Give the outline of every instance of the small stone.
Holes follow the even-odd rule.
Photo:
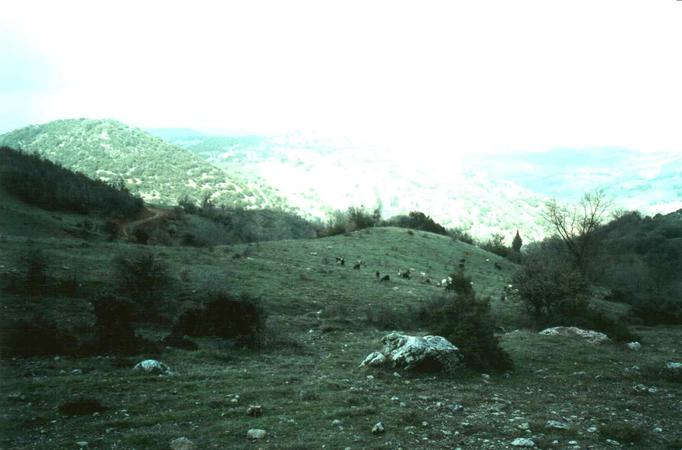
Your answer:
[[[607,439],[606,442],[607,443],[610,445],[615,446],[621,446],[621,445],[618,441],[611,439]]]
[[[338,419],[336,419],[332,421],[332,426],[342,426],[342,421]]]
[[[382,422],[379,422],[375,424],[371,431],[373,435],[374,434],[382,434],[386,431]]]
[[[591,427],[587,428],[587,432],[590,433],[594,433],[598,431],[598,428],[595,426],[589,426]]]
[[[197,447],[192,441],[185,437],[181,437],[176,439],[175,439],[170,442],[170,446],[171,450],[193,450]]]
[[[407,406],[408,405],[404,402],[400,402],[399,406],[402,408],[406,408]]]
[[[517,438],[512,441],[511,445],[515,447],[535,447],[535,443],[532,439],[526,438]]]
[[[530,426],[528,422],[525,422],[518,425],[517,428],[521,430],[529,430],[530,428]]]
[[[641,349],[641,345],[639,342],[635,341],[634,341],[626,344],[627,348],[634,351],[638,351]]]
[[[569,443],[567,444],[572,445],[578,445],[578,442],[574,440],[572,440],[567,442]]]
[[[370,381],[374,380],[374,376],[373,375],[369,375],[365,378],[368,378],[366,379]]]
[[[391,401],[399,402],[400,400],[400,398],[396,396],[392,396],[394,397],[391,397]]]
[[[73,369],[71,372],[71,374],[75,375],[79,375],[83,373],[81,369]]]
[[[460,412],[464,409],[463,405],[459,404],[460,403],[452,402],[448,407],[451,413],[455,414]]]
[[[565,422],[554,420],[548,420],[545,425],[546,428],[549,428],[562,430],[566,430],[570,429],[570,425]]]
[[[77,441],[76,444],[77,445],[82,448],[85,447],[86,447],[90,444],[86,441]]]
[[[653,430],[653,432],[658,433],[662,433],[663,431],[661,427],[655,427]]]
[[[482,375],[481,373],[481,378],[485,381],[490,381],[491,377],[489,374],[483,373]]]
[[[261,405],[249,405],[246,411],[247,415],[248,415],[252,417],[258,417],[262,415],[263,414],[263,410]]]
[[[657,391],[658,391],[656,387],[649,387],[643,384],[638,384],[633,387],[633,390],[637,393],[652,394],[652,395],[657,393]]]
[[[256,440],[260,440],[264,438],[265,438],[266,434],[267,434],[265,430],[261,429],[249,429],[247,433],[247,438],[249,439]]]

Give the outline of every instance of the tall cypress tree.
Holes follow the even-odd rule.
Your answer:
[[[522,238],[521,238],[518,229],[512,243],[512,250],[517,253],[520,253],[521,248],[523,244]]]

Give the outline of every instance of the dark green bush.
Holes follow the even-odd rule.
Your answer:
[[[173,328],[173,334],[180,336],[184,335],[193,336],[213,336],[225,338],[242,338],[254,340],[260,337],[264,331],[267,315],[260,302],[247,296],[235,297],[225,291],[209,294],[205,307],[187,310],[178,318]]]
[[[443,226],[436,222],[429,216],[419,211],[412,211],[407,216],[401,215],[393,217],[384,222],[385,225],[421,230],[443,235],[447,235],[448,231]]]
[[[110,294],[100,294],[92,303],[96,320],[94,328],[94,341],[90,350],[98,354],[137,354],[156,349],[154,345],[150,342],[136,334],[133,328],[133,320],[135,313],[135,305],[129,300]]]
[[[457,240],[461,242],[467,243],[471,245],[475,245],[475,240],[472,235],[463,229],[458,227],[448,230],[448,234],[453,238],[451,239]]]
[[[64,355],[73,353],[77,346],[77,339],[53,325],[48,323],[41,317],[37,317],[32,320],[12,323],[3,323],[0,332],[0,355],[5,356],[35,356]]]
[[[623,342],[642,341],[642,337],[636,333],[632,332],[624,322],[609,317],[602,312],[596,311],[590,308],[581,316],[577,316],[566,325],[578,326],[582,328],[594,330],[605,333],[610,338],[617,342]]]
[[[74,400],[61,402],[58,407],[59,412],[64,415],[70,416],[91,415],[96,412],[103,412],[106,408],[96,399],[87,397],[89,398],[79,398]]]
[[[643,321],[646,325],[665,324],[682,324],[682,300],[667,296],[655,294],[651,296],[635,303],[632,307],[631,314]]]
[[[417,322],[426,328],[432,334],[443,336],[459,348],[464,356],[464,361],[467,366],[476,370],[499,372],[508,370],[513,367],[513,363],[508,353],[500,347],[498,338],[494,335],[496,324],[491,314],[489,300],[477,298],[468,278],[458,272],[455,276],[461,281],[452,287],[453,293],[448,293],[434,298],[416,311],[415,318]]]
[[[122,254],[115,257],[113,261],[113,272],[114,282],[119,292],[132,300],[140,308],[140,312],[145,319],[157,319],[159,312],[157,308],[165,293],[171,281],[167,266],[164,262],[149,250],[141,250],[126,255]]]
[[[528,311],[541,325],[545,325],[552,321],[560,321],[564,317],[572,317],[583,314],[588,306],[587,297],[588,284],[579,270],[574,267],[562,250],[551,242],[547,242],[533,248],[526,254],[524,266],[515,275],[512,282],[517,291],[518,296]]]

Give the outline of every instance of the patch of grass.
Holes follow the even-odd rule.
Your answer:
[[[642,441],[646,433],[644,429],[641,425],[628,423],[613,423],[605,425],[601,428],[600,433],[604,438],[612,439],[624,444],[637,444]]]

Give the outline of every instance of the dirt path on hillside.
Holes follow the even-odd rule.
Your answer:
[[[147,223],[155,221],[164,219],[170,215],[171,211],[165,209],[161,209],[149,207],[147,207],[144,214],[152,214],[141,219],[136,220],[122,223],[120,230],[121,236],[127,239],[134,231],[138,227]]]

